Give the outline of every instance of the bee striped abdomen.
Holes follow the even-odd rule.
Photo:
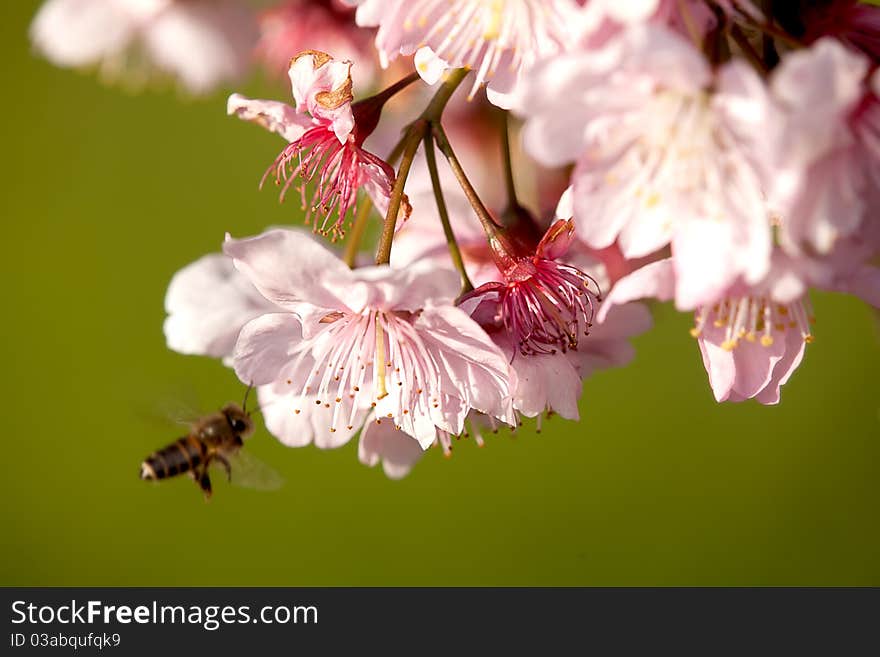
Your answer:
[[[206,457],[206,449],[203,443],[192,436],[186,436],[149,456],[143,463],[141,467],[141,478],[159,480],[193,470],[203,463]]]

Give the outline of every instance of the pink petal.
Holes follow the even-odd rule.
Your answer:
[[[536,250],[536,256],[552,260],[560,259],[567,251],[575,238],[574,224],[570,219],[560,220],[554,222],[546,232],[539,243]]]
[[[232,94],[227,101],[227,113],[230,115],[234,114],[240,118],[257,124],[264,128],[280,135],[289,142],[299,139],[302,135],[311,125],[311,120],[297,113],[295,109],[285,103],[263,100],[253,100],[238,94]]]
[[[433,85],[439,82],[444,72],[450,68],[449,63],[436,55],[430,47],[423,47],[416,52],[414,58],[414,63],[417,71],[422,79],[429,85]]]
[[[428,306],[422,312],[415,325],[423,333],[425,345],[440,363],[441,388],[453,391],[469,407],[500,419],[510,424],[514,424],[511,396],[516,384],[509,367],[507,358],[477,323],[461,310],[450,306]],[[462,414],[453,424],[451,433],[460,433],[464,418]]]
[[[231,258],[221,254],[210,254],[192,263],[175,274],[170,283],[165,298],[165,308],[168,315],[164,323],[164,331],[169,348],[184,354],[195,354],[222,357],[230,357],[241,327],[252,319],[266,312],[277,310],[276,306],[262,297],[244,276],[235,269]]]
[[[843,281],[834,286],[834,289],[855,295],[876,308],[880,308],[880,268],[869,265],[862,265]]]
[[[552,355],[542,355],[524,356],[518,353],[513,356],[512,366],[517,373],[517,385],[514,400],[515,408],[525,417],[534,417],[550,409],[566,419],[579,420],[578,400],[581,395],[583,387],[581,377],[575,369],[566,355],[560,352]]]
[[[733,260],[735,255],[730,249],[733,240],[731,227],[729,223],[698,219],[687,222],[677,230],[672,242],[673,260],[676,278],[676,307],[680,310],[693,310],[698,306],[712,302],[722,296],[724,292],[734,281],[739,273]]]
[[[48,59],[57,66],[78,67],[96,64],[103,58],[120,52],[128,46],[138,25],[137,17],[118,6],[105,0],[50,0],[41,6],[30,27],[30,36],[36,48]]]
[[[333,409],[328,409],[323,405],[315,405],[312,397],[301,398],[298,390],[294,391],[285,381],[277,381],[269,385],[259,386],[257,390],[260,407],[266,429],[282,443],[290,447],[302,447],[313,443],[317,448],[336,448],[345,444],[356,434],[363,422],[366,411],[357,414],[351,429],[340,427],[335,431],[331,431]],[[349,418],[350,408],[345,399],[342,413],[344,418]]]
[[[597,314],[597,321],[601,323],[605,320],[612,307],[624,304],[630,301],[643,298],[655,298],[662,301],[671,299],[675,290],[675,276],[671,259],[664,259],[644,266],[619,280],[602,303]]]
[[[719,344],[700,336],[698,342],[702,357],[704,366],[709,378],[710,386],[717,402],[727,401],[731,394],[736,375],[736,368],[733,353],[721,348]]]
[[[755,397],[758,402],[768,405],[778,404],[780,397],[780,389],[789,379],[802,360],[804,355],[806,344],[796,331],[787,331],[786,337],[785,352],[783,356],[775,365],[771,379],[761,392]]]
[[[351,90],[352,82],[350,74],[351,62],[338,61],[323,52],[307,51],[292,59],[289,74],[294,98],[299,112],[308,111],[313,117],[332,123],[334,133],[342,144],[346,141],[354,128],[354,119],[351,108],[352,95]]]
[[[593,371],[627,365],[635,356],[635,350],[630,342],[630,338],[643,333],[650,329],[653,323],[650,311],[644,304],[636,303],[612,306],[601,323],[594,324],[588,336],[579,344],[577,351],[568,354],[569,359],[574,363],[582,379],[588,377]]]
[[[385,475],[392,479],[399,479],[407,475],[416,462],[421,459],[424,452],[422,448],[416,440],[394,427],[393,422],[382,422],[378,425],[374,420],[368,421],[361,434],[358,450],[359,461],[371,468],[381,461]]]
[[[206,93],[222,82],[241,78],[247,71],[257,36],[257,28],[253,12],[233,2],[171,2],[166,10],[160,12],[144,31],[144,41],[152,60],[161,68],[174,74],[189,92]]]
[[[368,307],[402,311],[417,311],[427,303],[450,304],[460,291],[460,280],[458,274],[447,268],[441,268],[431,262],[419,262],[402,269],[393,269],[387,266],[370,266],[358,268],[352,271],[348,280],[341,280],[339,285],[329,281],[327,287],[340,298],[344,298],[348,307],[357,313]]]
[[[235,265],[267,299],[282,307],[293,308],[296,302],[307,301],[313,305],[330,309],[343,310],[347,308],[343,300],[345,290],[352,280],[351,270],[330,251],[303,232],[293,230],[275,229],[254,237],[237,240],[227,236],[223,249],[225,253],[235,259]]]
[[[775,340],[772,345],[766,346],[759,343],[741,339],[733,352],[736,368],[736,376],[732,387],[736,393],[746,399],[752,398],[766,388],[772,379],[775,367],[784,355],[786,348],[783,340]]]
[[[233,357],[236,374],[245,383],[260,386],[272,383],[282,378],[282,373],[291,360],[295,360],[303,340],[299,320],[290,313],[268,313],[251,320],[242,328],[235,346]],[[292,375],[285,373],[291,380],[302,382],[307,378],[310,361],[306,358],[301,371]]]

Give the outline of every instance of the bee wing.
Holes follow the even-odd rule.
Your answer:
[[[273,468],[252,454],[240,449],[236,454],[227,456],[231,470],[231,483],[236,486],[263,491],[279,490],[284,485],[284,478]],[[226,474],[222,466],[218,466],[215,460],[213,467],[215,476],[225,478]]]
[[[145,424],[164,431],[168,431],[175,427],[185,426],[189,427],[211,411],[204,409],[195,397],[194,392],[188,395],[184,392],[172,395],[163,395],[151,402],[133,401],[132,405],[138,418]]]

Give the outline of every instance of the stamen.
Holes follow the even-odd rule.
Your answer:
[[[748,297],[726,298],[714,307],[701,307],[696,310],[694,327],[689,330],[692,337],[700,337],[704,335],[707,322],[711,321],[712,326],[724,330],[720,346],[727,351],[732,351],[738,346],[742,338],[751,343],[759,342],[764,347],[771,347],[779,337],[776,333],[783,333],[787,330],[798,329],[804,342],[809,343],[814,340],[809,325],[814,322],[808,297],[786,304],[775,303],[765,297]]]
[[[384,332],[382,326],[377,318],[375,327],[376,361],[376,376],[377,382],[376,395],[376,399],[380,400],[387,396],[386,381],[385,347]]]

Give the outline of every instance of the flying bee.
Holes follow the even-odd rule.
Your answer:
[[[248,469],[252,481],[247,481],[245,476],[235,478],[237,483],[257,488],[270,489],[280,487],[280,479],[275,472],[263,467],[264,472],[256,473],[263,465],[253,459],[244,459],[240,451],[246,439],[254,433],[254,423],[246,409],[247,397],[250,391],[250,386],[241,405],[231,402],[222,407],[220,411],[201,417],[191,425],[190,433],[147,457],[141,465],[140,478],[146,480],[161,480],[188,472],[208,500],[213,492],[208,469],[216,463],[222,465],[229,481],[233,482],[233,469],[231,461],[236,463],[236,471]]]

